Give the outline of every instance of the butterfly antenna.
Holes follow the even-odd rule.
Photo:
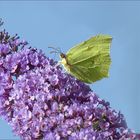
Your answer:
[[[60,49],[58,48],[54,48],[56,47],[49,46],[50,47],[47,47],[52,49],[54,50],[49,52],[51,53],[61,53]]]
[[[2,20],[2,18],[0,18],[0,25],[1,27],[4,23]]]
[[[58,50],[61,55],[62,51],[60,47],[59,46]]]
[[[54,47],[50,46],[47,48],[50,48],[54,50],[58,51],[60,50]]]
[[[59,52],[55,51],[50,51],[51,55],[52,53],[56,53],[57,54]]]

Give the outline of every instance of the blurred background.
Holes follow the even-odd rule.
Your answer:
[[[46,53],[46,55],[54,59],[59,60],[59,56],[49,53],[50,49],[46,48],[49,46],[60,47],[64,53],[68,51],[71,47],[80,42],[87,39],[92,36],[100,33],[103,34],[110,34],[113,38],[111,50],[111,54],[112,62],[110,70],[110,77],[97,82],[91,85],[91,87],[96,94],[97,94],[103,99],[110,102],[112,108],[123,113],[126,119],[129,128],[133,129],[136,133],[140,132],[140,63],[140,2],[136,1],[111,1],[68,1],[16,1],[9,2],[11,1],[0,1],[0,17],[5,22],[3,27],[12,35],[18,33],[21,38],[27,40],[31,46],[41,49]],[[14,135],[10,126],[4,120],[0,119],[0,139],[6,139],[10,140],[14,139],[20,139]]]

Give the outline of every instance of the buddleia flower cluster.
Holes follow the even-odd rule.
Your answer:
[[[11,37],[5,30],[0,32],[0,116],[6,120],[11,126],[14,134],[18,136],[23,140],[125,140],[130,139],[132,140],[136,138],[136,136],[132,130],[128,129],[123,115],[111,108],[109,103],[101,99],[91,90],[89,86],[78,80],[73,77],[65,72],[57,62],[45,56],[43,52],[34,48],[30,47],[26,41],[22,40],[21,41],[17,35]]]

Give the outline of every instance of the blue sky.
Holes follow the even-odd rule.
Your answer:
[[[112,62],[110,72],[110,78],[102,80],[91,85],[91,87],[95,93],[96,93],[102,98],[111,103],[112,108],[123,113],[126,119],[128,126],[137,132],[140,132],[140,90],[140,85],[139,87],[140,79],[140,35],[140,2],[136,1],[135,2],[129,1],[111,1],[86,1],[64,1],[66,2],[60,1],[45,1],[40,2],[38,1],[17,1],[9,2],[11,1],[4,2],[0,1],[0,16],[5,22],[4,28],[12,34],[18,33],[22,39],[26,39],[32,46],[41,49],[45,52],[47,56],[54,58],[58,60],[60,58],[48,53],[49,51],[48,46],[60,47],[66,53],[71,47],[80,42],[89,38],[89,37],[100,33],[105,34],[110,34],[113,38],[111,50],[111,54]],[[13,136],[12,131],[8,124],[4,121],[0,119],[0,139],[11,139],[18,138]]]

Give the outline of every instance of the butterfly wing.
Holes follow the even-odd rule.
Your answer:
[[[108,77],[109,73],[108,75],[109,67],[111,62],[110,55],[110,46],[112,38],[110,36],[102,35],[98,35],[94,37],[93,37],[88,40],[83,42],[69,50],[67,54],[66,53],[68,63],[71,65],[70,68],[70,73],[78,79],[87,83],[91,83],[101,79],[105,77]]]

